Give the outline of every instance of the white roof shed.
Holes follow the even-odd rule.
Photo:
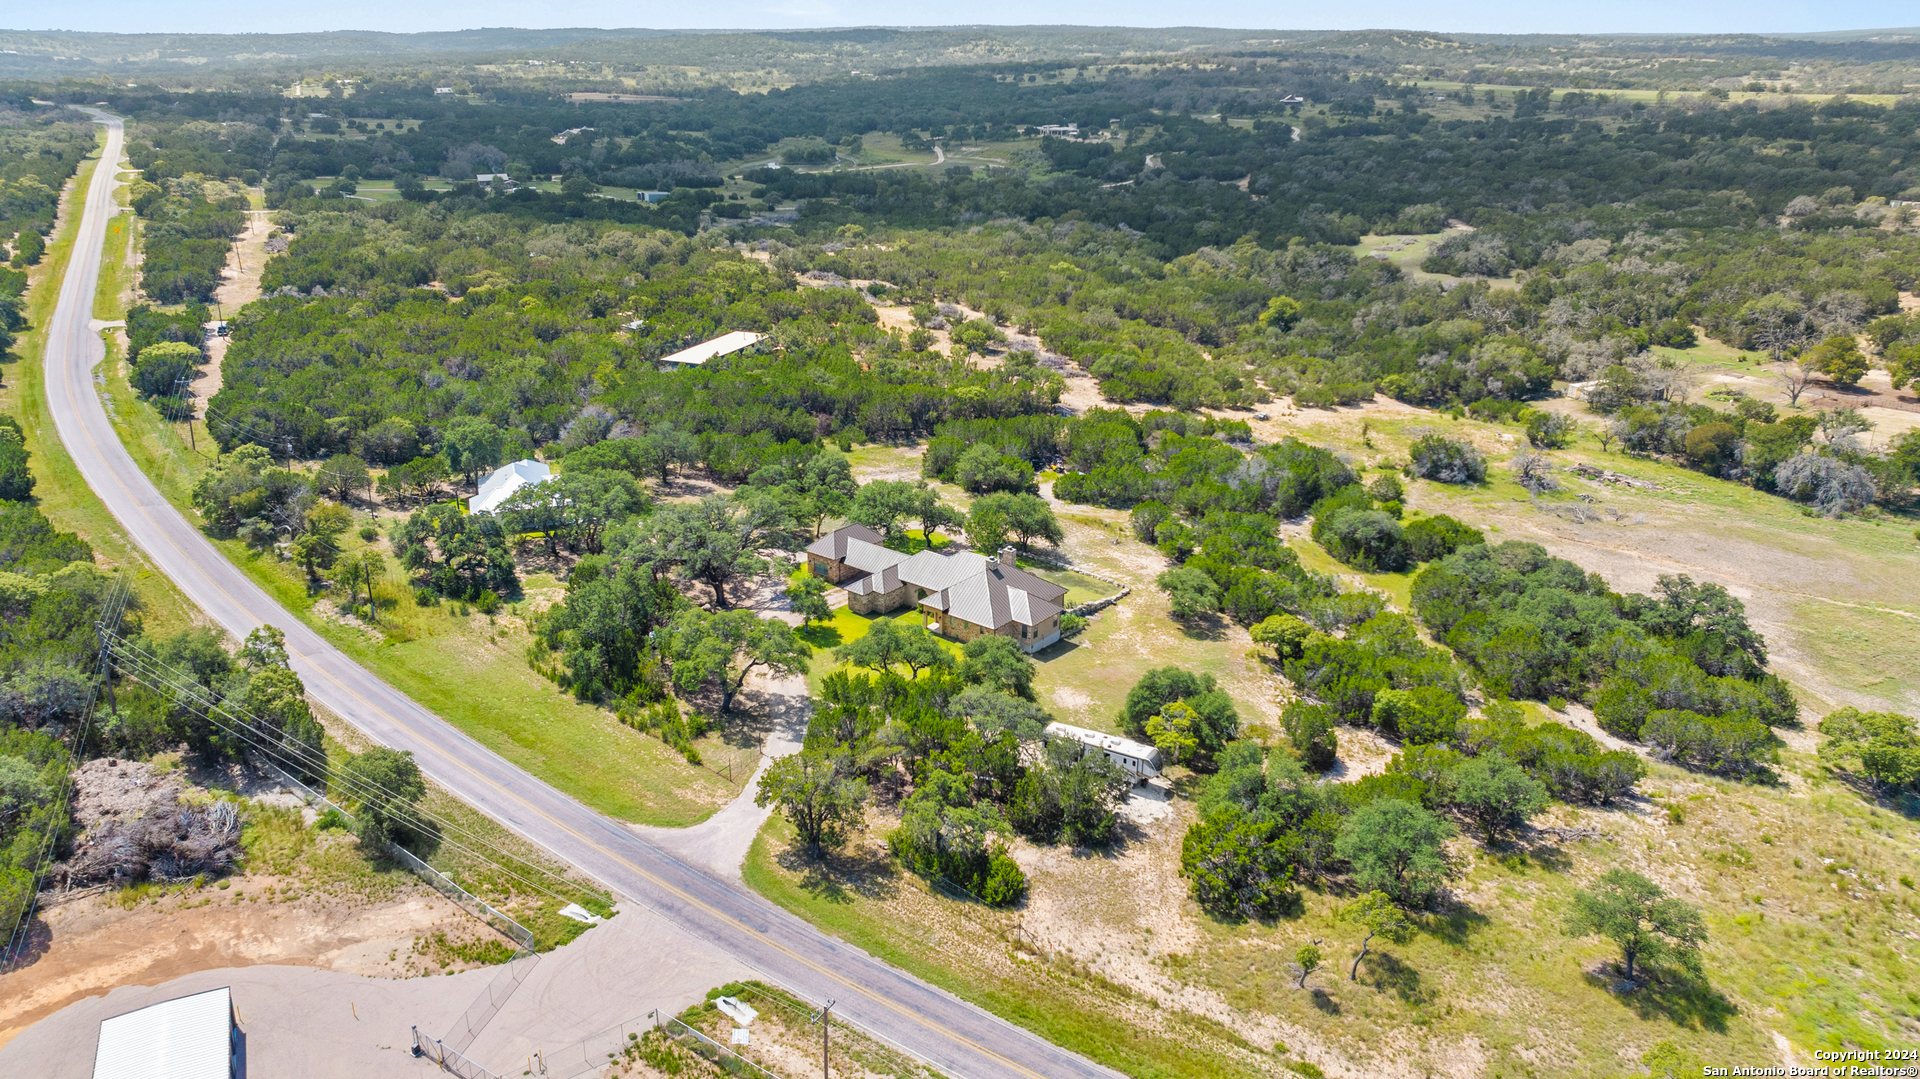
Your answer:
[[[661,358],[660,363],[700,365],[709,360],[741,351],[761,341],[765,335],[748,331],[733,331],[716,338]]]
[[[468,501],[469,512],[477,514],[494,512],[514,493],[524,487],[547,482],[553,477],[551,469],[546,463],[529,459],[524,459],[504,466],[490,475],[480,484],[478,494]]]
[[[104,1020],[101,1027],[92,1079],[231,1079],[237,1073],[237,1051],[230,988],[222,988],[166,1001]]]

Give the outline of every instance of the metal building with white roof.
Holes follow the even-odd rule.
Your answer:
[[[101,1021],[93,1079],[234,1079],[238,1071],[238,1040],[229,987],[221,988],[152,1005]]]
[[[477,495],[468,500],[468,511],[473,514],[492,513],[514,493],[524,487],[544,483],[552,479],[552,470],[546,463],[528,458],[504,466],[492,473],[480,484]]]
[[[765,335],[749,331],[734,331],[661,358],[658,362],[689,365],[701,365],[712,359],[739,352],[760,342]]]

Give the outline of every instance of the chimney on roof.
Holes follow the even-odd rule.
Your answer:
[[[1003,566],[1011,568],[1015,566],[1015,550],[1013,546],[1009,545],[1001,547],[999,554],[999,563]]]

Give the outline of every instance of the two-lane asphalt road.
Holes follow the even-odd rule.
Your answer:
[[[911,1051],[941,1069],[964,1079],[1112,1076],[1110,1072],[984,1012],[822,933],[756,896],[690,867],[509,763],[381,681],[291,615],[236,569],[162,496],[126,453],[108,419],[93,381],[93,369],[104,359],[104,343],[89,329],[107,219],[114,211],[111,195],[124,135],[120,119],[89,110],[107,128],[107,147],[84,198],[84,211],[46,344],[47,394],[58,434],[87,482],[131,536],[192,601],[236,637],[268,622],[285,628],[292,663],[314,698],[382,744],[412,752],[426,774],[470,804],[641,905],[808,998],[837,998],[836,1014]]]

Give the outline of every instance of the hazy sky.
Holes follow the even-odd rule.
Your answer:
[[[483,0],[345,0],[308,4],[262,3],[257,0],[23,0],[0,16],[0,23],[9,29],[133,32],[286,32],[355,29],[407,32],[498,26],[539,28],[593,26],[780,28],[871,25],[1050,24],[1159,26],[1176,25],[1302,29],[1410,28],[1467,32],[1791,32],[1913,26],[1920,23],[1920,6],[1909,0],[1614,0],[1598,3],[1543,3],[1538,0],[1456,0],[1440,3],[1405,0],[1351,0],[1336,4],[1281,4],[1251,0],[1202,0],[1198,3],[1133,0],[983,0],[962,4],[924,0],[710,0],[706,3],[657,5],[590,0],[556,4]]]

